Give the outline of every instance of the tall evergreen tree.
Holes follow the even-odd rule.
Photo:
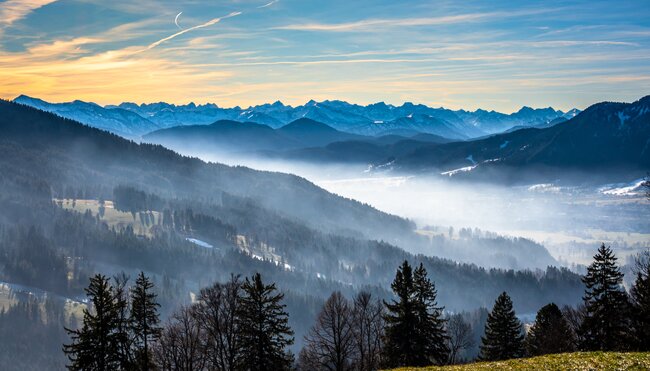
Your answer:
[[[630,291],[632,301],[633,315],[632,316],[635,340],[635,346],[638,350],[645,351],[650,351],[650,251],[647,251],[637,259],[637,276],[634,284]]]
[[[240,338],[241,354],[239,369],[248,371],[287,370],[292,367],[293,357],[285,348],[294,342],[293,333],[288,324],[288,315],[282,302],[284,294],[278,293],[275,284],[265,285],[262,281],[261,274],[255,273],[249,281],[247,277],[242,286],[243,295],[238,313],[238,325]]]
[[[524,352],[523,343],[522,324],[517,318],[513,309],[513,305],[511,299],[504,291],[497,299],[492,310],[488,315],[484,335],[481,342],[479,359],[487,361],[505,360],[522,357]]]
[[[629,307],[627,295],[622,286],[623,275],[616,263],[617,259],[610,248],[602,244],[594,258],[593,263],[587,268],[587,273],[582,279],[586,287],[583,299],[585,307],[585,317],[579,329],[579,333],[582,340],[581,348],[588,350],[622,350],[627,347],[629,340],[628,334],[629,328],[628,311]]]
[[[528,332],[525,342],[527,353],[532,356],[569,352],[574,350],[573,346],[574,342],[572,331],[558,306],[554,303],[550,303],[540,309],[537,313],[535,321]]]
[[[417,313],[418,307],[416,302],[412,268],[406,260],[398,269],[394,280],[391,285],[391,288],[397,298],[385,303],[388,312],[385,316],[386,327],[385,334],[385,345],[384,349],[386,366],[390,367],[409,366],[418,366],[426,364],[426,359],[423,354],[418,352],[418,318]]]
[[[148,277],[144,275],[144,272],[140,272],[131,291],[131,303],[130,322],[133,333],[133,343],[135,350],[135,361],[137,369],[144,370],[148,370],[152,368],[151,355],[151,345],[159,338],[161,330],[158,310],[159,304],[156,300],[157,295],[153,291],[154,285]]]
[[[438,307],[436,302],[437,292],[434,283],[427,277],[427,273],[422,263],[414,271],[413,278],[415,299],[417,308],[416,312],[417,316],[417,351],[426,357],[426,364],[443,364],[447,362],[449,354],[449,350],[447,346],[447,336],[445,328],[445,321],[442,314],[444,307]]]
[[[84,310],[83,324],[81,330],[66,329],[72,340],[71,344],[64,345],[64,351],[71,362],[67,367],[71,370],[89,370],[102,371],[115,370],[120,368],[118,324],[119,318],[118,306],[116,304],[113,288],[110,284],[109,279],[102,275],[98,274],[91,278],[89,286],[85,290],[90,300],[91,307]]]

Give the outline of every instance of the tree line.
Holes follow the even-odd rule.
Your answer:
[[[287,348],[295,342],[283,301],[285,295],[273,284],[264,283],[259,272],[243,280],[233,274],[227,283],[217,283],[200,291],[192,303],[177,310],[163,326],[160,321],[152,282],[141,272],[132,288],[127,289],[127,279],[121,276],[111,280],[101,275],[93,276],[86,291],[90,302],[80,329],[66,329],[73,341],[63,346],[72,370],[290,370],[376,370],[383,367],[419,366],[452,364],[463,361],[458,355],[472,344],[470,325],[458,314],[444,315],[444,307],[437,304],[437,290],[422,264],[414,268],[405,260],[398,269],[392,283],[393,299],[385,302],[362,290],[351,301],[337,291],[326,300],[315,322],[304,338],[304,345],[297,358]],[[500,295],[488,315],[480,346],[479,360],[491,361],[577,351],[650,351],[650,253],[640,255],[637,260],[636,281],[628,294],[622,286],[623,277],[612,250],[602,244],[582,279],[585,285],[583,303],[576,308],[566,307],[562,310],[552,302],[538,310],[534,323],[525,331],[513,308],[513,303],[506,291]]]

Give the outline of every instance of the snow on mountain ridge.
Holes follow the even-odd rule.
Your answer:
[[[479,109],[473,112],[462,110],[455,111],[443,108],[434,108],[410,102],[406,102],[399,106],[379,102],[363,106],[339,100],[327,100],[319,102],[312,99],[303,105],[292,107],[279,101],[253,106],[243,109],[239,107],[221,108],[214,103],[177,105],[164,102],[138,104],[130,102],[104,106],[77,100],[69,103],[49,103],[39,99],[20,95],[15,101],[48,111],[55,112],[69,118],[126,136],[138,136],[157,129],[183,125],[207,125],[219,120],[251,121],[277,128],[303,117],[324,123],[338,130],[362,135],[384,135],[393,132],[417,132],[434,134],[454,139],[469,139],[505,131],[516,126],[528,127],[550,122],[567,114],[550,108],[535,109],[525,106],[515,113],[507,114]],[[126,111],[140,116],[141,120],[133,117],[128,119],[122,118]],[[577,110],[571,110],[572,114],[576,115]]]

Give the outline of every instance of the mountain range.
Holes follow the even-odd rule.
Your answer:
[[[382,170],[390,169],[410,173],[416,172],[435,173],[447,177],[482,177],[493,178],[496,173],[514,175],[522,181],[534,177],[555,179],[558,175],[558,170],[590,172],[594,175],[608,173],[612,176],[643,176],[650,166],[650,95],[632,103],[619,103],[605,102],[596,104],[568,119],[561,117],[547,123],[524,127],[515,127],[502,133],[464,141],[452,140],[431,134],[418,134],[408,137],[393,134],[379,137],[349,134],[309,119],[301,119],[277,129],[258,124],[220,121],[211,125],[180,126],[169,129],[163,129],[144,136],[144,140],[164,145],[184,153],[198,153],[232,151],[254,153],[259,156],[301,161],[369,165]]]
[[[116,269],[146,269],[158,275],[169,274],[191,285],[228,277],[229,273],[262,270],[273,280],[302,295],[327,296],[333,289],[350,290],[353,285],[366,285],[380,291],[389,285],[395,266],[405,259],[422,260],[440,285],[440,295],[449,307],[463,309],[485,305],[505,287],[521,300],[522,308],[531,309],[533,304],[525,299],[532,289],[541,291],[540,299],[571,303],[579,282],[574,274],[555,270],[548,276],[536,273],[488,270],[435,257],[415,255],[399,248],[403,245],[411,250],[432,251],[432,242],[414,232],[415,223],[377,210],[368,205],[330,193],[297,176],[204,162],[195,158],[185,157],[158,145],[141,144],[26,106],[0,100],[0,190],[0,224],[12,226],[38,225],[52,238],[51,247],[64,256],[82,254],[81,262]],[[452,240],[447,242],[449,253],[460,254],[485,262],[516,262],[514,266],[496,266],[519,269],[529,265],[541,269],[557,264],[544,247],[528,240],[478,237],[459,244]],[[56,206],[65,199],[68,204],[111,201],[114,209],[129,210],[133,214],[120,223],[140,220],[151,225],[151,235],[134,236],[135,229],[109,229],[100,216],[88,212],[76,216]],[[546,288],[545,278],[570,286],[570,295]],[[147,222],[153,214],[160,216],[155,223]],[[486,244],[498,244],[500,249],[486,248]],[[192,241],[205,241],[199,248]],[[208,251],[203,246],[218,247]]]
[[[606,102],[595,104],[569,120],[547,128],[526,128],[477,140],[436,145],[432,144],[421,146],[409,154],[395,159],[395,167],[424,170],[429,169],[447,169],[446,174],[451,175],[499,168],[504,169],[563,169],[590,172],[610,172],[623,173],[631,171],[641,175],[650,168],[650,95],[631,103]]]
[[[194,105],[178,106],[162,103],[145,105],[125,104],[105,107],[79,101],[69,103],[53,104],[21,95],[15,101],[66,117],[79,117],[89,125],[118,133],[145,133],[138,138],[147,142],[160,144],[183,153],[238,152],[267,157],[314,162],[359,163],[387,170],[435,173],[448,177],[486,176],[490,179],[497,172],[511,174],[510,170],[525,170],[527,175],[556,178],[555,169],[590,171],[601,173],[642,175],[650,166],[650,95],[632,103],[603,102],[593,105],[582,112],[575,110],[564,113],[550,109],[533,109],[525,107],[510,115],[480,110],[472,112],[435,109],[420,105],[405,104],[397,107],[380,103],[367,106],[352,105],[342,101],[310,102],[304,106],[293,108],[278,102],[246,109],[221,109],[214,105]],[[224,119],[209,123],[202,123],[217,115],[240,118],[244,114],[253,119],[262,119],[265,123]],[[281,123],[293,118],[297,111],[327,121],[338,120],[335,126],[305,116],[285,124]],[[191,117],[196,123],[165,127],[179,122],[166,120],[174,117]],[[369,124],[361,118],[381,118]],[[452,139],[464,132],[465,140]],[[382,126],[386,131],[370,130]],[[499,131],[494,134],[483,134],[491,131]]]
[[[262,124],[274,128],[279,128],[299,119],[306,118],[323,123],[337,130],[357,135],[374,136],[396,135],[411,136],[420,133],[428,133],[455,140],[465,140],[501,132],[516,127],[525,127],[545,125],[573,117],[578,111],[574,109],[566,113],[552,108],[535,109],[525,106],[517,112],[510,114],[481,110],[471,111],[436,108],[407,102],[399,107],[381,102],[364,106],[337,100],[318,102],[312,100],[303,105],[293,107],[279,102],[248,107],[221,108],[214,104],[197,105],[193,103],[185,105],[178,105],[161,102],[148,104],[123,103],[118,105],[102,106],[77,100],[65,103],[49,103],[37,98],[21,95],[13,101],[46,111],[124,136],[135,139],[147,133],[166,128],[189,125],[207,125],[224,120]]]

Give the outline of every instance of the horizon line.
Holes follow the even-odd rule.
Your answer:
[[[478,108],[473,110],[469,110],[464,108],[454,109],[442,106],[434,106],[423,103],[418,103],[411,101],[404,101],[400,104],[388,103],[384,100],[366,104],[354,103],[346,100],[336,99],[327,99],[319,101],[312,99],[307,100],[305,103],[296,105],[284,104],[280,98],[272,102],[266,102],[261,104],[244,106],[240,105],[230,106],[222,106],[214,102],[196,103],[192,101],[185,103],[161,101],[140,102],[124,101],[117,103],[113,103],[101,104],[96,102],[79,99],[54,101],[32,96],[22,93],[15,97],[6,99],[12,102],[21,97],[26,97],[32,99],[38,99],[50,104],[60,104],[73,103],[77,101],[85,103],[94,104],[104,108],[112,106],[117,107],[122,104],[134,104],[138,106],[147,105],[158,104],[162,103],[177,106],[188,106],[192,104],[198,107],[203,106],[212,105],[222,109],[240,109],[244,110],[266,105],[271,105],[279,103],[286,107],[293,108],[302,107],[312,102],[317,104],[331,102],[343,102],[352,105],[364,107],[379,104],[383,104],[397,108],[409,104],[416,106],[423,106],[435,109],[444,109],[456,112],[457,111],[475,112],[478,111],[495,112],[510,115],[518,112],[525,108],[530,108],[535,110],[546,109],[551,109],[565,113],[575,109],[582,111],[592,105],[604,102],[616,102],[607,100],[594,102],[583,108],[575,106],[565,111],[561,109],[557,109],[550,105],[545,107],[534,107],[523,104],[520,108],[509,113],[492,109]],[[644,95],[635,100],[636,101],[646,96]],[[622,103],[633,103],[631,102],[619,102]]]

